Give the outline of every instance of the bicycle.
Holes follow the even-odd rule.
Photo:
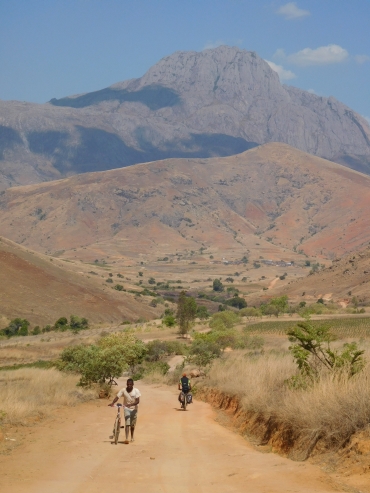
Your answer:
[[[113,439],[115,444],[117,445],[121,427],[121,408],[123,407],[122,404],[117,404],[113,407],[117,407],[117,413],[114,425],[113,431],[113,435],[108,438]]]
[[[190,391],[190,390],[186,391],[181,391],[181,397],[180,396],[181,401],[181,407],[185,412],[188,404],[188,400],[187,397]],[[182,396],[183,398],[182,400],[181,398]]]

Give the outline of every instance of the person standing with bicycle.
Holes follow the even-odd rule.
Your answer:
[[[134,382],[132,378],[129,378],[127,381],[126,388],[122,388],[109,406],[113,407],[116,402],[123,396],[124,413],[125,423],[125,431],[126,439],[124,443],[129,444],[129,429],[131,432],[131,442],[134,442],[134,434],[137,421],[138,406],[140,402],[141,393],[138,389],[134,387]]]

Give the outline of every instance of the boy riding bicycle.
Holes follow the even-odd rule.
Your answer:
[[[181,407],[183,407],[183,399],[187,399],[187,396],[191,390],[191,383],[190,379],[186,376],[186,373],[183,373],[183,374],[179,381],[178,386],[178,390],[180,390],[180,393],[178,399],[181,404]],[[191,399],[190,402],[188,403],[191,403]]]

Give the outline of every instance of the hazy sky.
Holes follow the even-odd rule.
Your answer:
[[[0,0],[0,99],[40,102],[73,94],[98,90],[119,81],[140,76],[161,58],[179,50],[191,50],[200,51],[205,48],[225,44],[255,51],[278,71],[283,82],[326,96],[332,95],[365,116],[370,118],[370,0],[300,0],[296,2],[253,0]]]

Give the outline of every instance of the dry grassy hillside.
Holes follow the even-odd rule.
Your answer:
[[[132,295],[114,290],[105,286],[100,275],[89,275],[87,267],[64,262],[58,259],[52,259],[21,247],[6,239],[0,237],[0,284],[1,288],[0,303],[0,325],[4,326],[9,320],[17,317],[26,318],[33,324],[43,324],[54,323],[59,317],[64,316],[68,317],[72,314],[87,318],[91,323],[102,322],[120,322],[124,320],[136,320],[141,317],[152,318],[156,313],[155,309],[147,305],[146,301],[137,301]],[[98,267],[93,266],[95,271],[99,271]]]
[[[296,297],[301,299],[307,298],[316,300],[322,297],[326,300],[335,299],[342,299],[344,304],[351,301],[355,297],[359,303],[370,301],[370,246],[366,249],[343,258],[334,260],[332,266],[310,275],[306,278],[297,280],[285,285],[283,289],[278,290],[277,288],[270,293],[273,297],[277,292],[287,294],[292,298]],[[301,293],[305,293],[303,298]]]
[[[66,258],[79,258],[89,262],[98,259],[122,260],[134,257],[141,259],[175,255],[179,252],[207,248],[226,256],[236,251],[247,253],[254,257],[295,259],[295,252],[330,258],[363,248],[370,240],[370,218],[367,213],[370,203],[370,177],[300,151],[285,144],[275,143],[262,146],[232,157],[201,159],[169,159],[121,169],[75,176],[67,179],[36,185],[9,189],[0,196],[0,233],[16,242],[42,252]]]

